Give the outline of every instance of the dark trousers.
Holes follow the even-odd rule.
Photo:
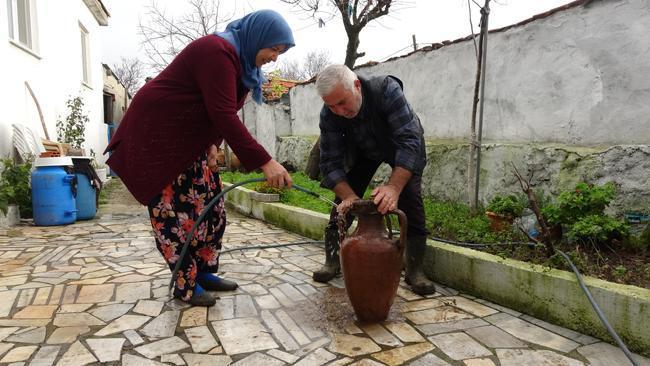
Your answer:
[[[407,236],[423,236],[428,235],[425,225],[425,215],[423,201],[421,193],[421,176],[412,175],[400,194],[398,204],[398,208],[406,214],[408,223],[407,228]],[[360,158],[346,175],[348,183],[357,196],[362,197],[376,171],[382,163]],[[337,230],[337,225],[336,220],[337,214],[336,207],[333,207],[330,214],[330,219],[326,229]],[[349,213],[346,219],[349,228],[352,222],[352,217]],[[335,203],[339,204],[342,200],[336,196]]]

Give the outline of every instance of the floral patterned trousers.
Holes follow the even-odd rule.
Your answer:
[[[148,209],[158,249],[161,253],[172,271],[180,257],[181,250],[192,228],[204,207],[217,195],[222,191],[222,184],[218,172],[213,172],[207,165],[207,154],[202,154],[187,170],[179,175],[173,183],[164,188],[162,192],[151,200]],[[190,242],[186,255],[181,264],[175,280],[174,296],[187,301],[191,298],[196,284],[195,280],[198,272],[205,272],[214,273],[218,271],[219,255],[226,224],[226,214],[222,197],[206,215],[195,231]]]

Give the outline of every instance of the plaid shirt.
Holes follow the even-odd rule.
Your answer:
[[[367,95],[363,95],[363,102],[359,113],[355,118],[346,120],[341,124],[342,117],[335,116],[325,105],[320,114],[320,168],[324,177],[321,186],[332,189],[339,182],[346,180],[346,154],[355,153],[373,161],[382,161],[393,166],[400,166],[410,171],[415,175],[421,175],[426,162],[426,157],[424,153],[423,132],[418,118],[409,105],[397,80],[389,76],[384,79],[382,86],[383,93],[379,115],[384,116],[387,122],[390,135],[389,139],[395,154],[389,158],[385,156],[387,146],[380,146],[381,142],[372,133],[370,117],[374,114],[368,110]],[[351,135],[349,140],[345,137],[348,133]],[[355,152],[345,151],[353,148]]]

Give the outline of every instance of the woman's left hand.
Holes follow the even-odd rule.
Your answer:
[[[212,172],[217,173],[219,172],[218,162],[217,158],[218,150],[217,146],[213,144],[208,150],[208,158],[207,160],[208,166]]]

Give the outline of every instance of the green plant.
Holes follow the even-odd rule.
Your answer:
[[[616,190],[614,185],[611,181],[603,185],[593,185],[582,182],[577,184],[573,190],[565,191],[560,193],[555,204],[548,204],[542,208],[542,213],[551,225],[560,223],[570,225],[576,222],[585,216],[602,214],[604,210],[611,201],[616,196]]]
[[[57,132],[57,137],[59,141],[70,144],[74,148],[81,148],[81,147],[85,140],[85,126],[88,122],[89,118],[83,111],[84,104],[83,99],[79,96],[75,97],[72,97],[66,101],[66,107],[68,110],[68,114],[64,120],[58,119],[56,124]]]
[[[0,174],[0,211],[6,214],[8,209],[8,205],[15,204],[19,206],[21,217],[28,218],[32,216],[32,212],[31,191],[29,185],[32,164],[30,160],[23,164],[15,164],[13,159],[7,158],[1,160],[3,170]]]
[[[628,272],[627,268],[623,265],[620,265],[616,267],[611,272],[615,279],[619,280],[619,281],[623,279],[627,273]]]
[[[486,210],[494,213],[500,215],[510,217],[518,217],[522,215],[525,206],[521,199],[514,195],[507,196],[495,196],[489,203]]]
[[[605,243],[615,239],[620,239],[626,237],[629,233],[629,226],[621,220],[602,215],[588,215],[578,220],[571,228],[567,234],[570,241],[600,243]]]

